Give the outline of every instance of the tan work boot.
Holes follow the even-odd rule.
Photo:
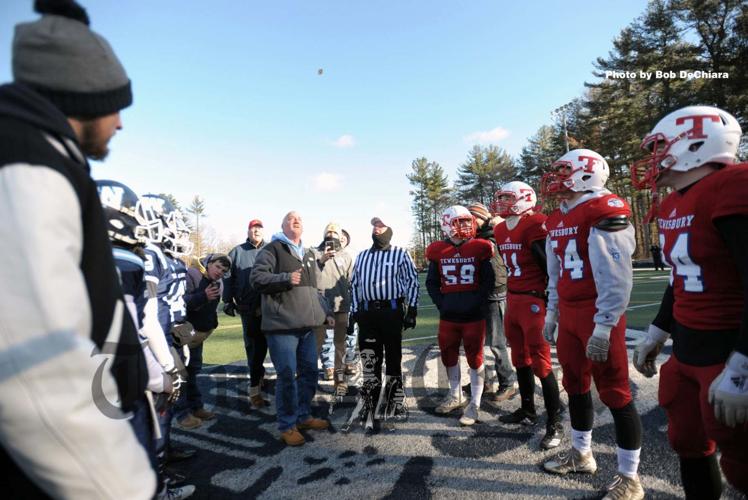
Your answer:
[[[251,405],[255,408],[262,408],[269,405],[269,402],[264,399],[261,392],[261,385],[255,386],[254,387],[250,386],[249,391],[249,397]]]
[[[296,425],[299,430],[324,430],[328,428],[330,423],[326,420],[310,417],[309,419]]]
[[[302,446],[305,442],[305,438],[301,435],[296,427],[292,427],[286,431],[281,432],[280,436],[287,446]]]
[[[607,486],[607,493],[603,500],[642,500],[644,497],[644,491],[638,476],[632,478],[619,474],[614,477],[612,482]]]
[[[565,475],[569,473],[583,473],[592,474],[596,472],[597,468],[596,462],[590,450],[583,454],[576,449],[572,447],[569,453],[559,455],[554,459],[544,463],[543,468],[548,472],[561,475]]]
[[[326,368],[325,371],[324,380],[333,380],[334,378],[335,371],[334,368]]]
[[[192,411],[192,414],[196,417],[204,421],[213,419],[216,417],[215,413],[208,410],[203,407],[197,409]]]
[[[200,418],[198,418],[191,413],[188,413],[185,417],[178,421],[177,423],[181,428],[189,430],[191,429],[195,429],[201,426],[203,422]]]

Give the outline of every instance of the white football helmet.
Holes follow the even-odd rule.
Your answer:
[[[527,184],[521,181],[512,181],[505,184],[495,193],[493,207],[493,211],[502,217],[519,216],[533,209],[537,204],[537,197],[533,188]]]
[[[566,191],[582,192],[591,191],[598,191],[604,188],[610,174],[610,170],[606,161],[600,154],[588,149],[576,149],[566,153],[551,165],[551,171],[545,174],[541,181],[541,191],[544,196],[551,195]]]
[[[632,182],[637,189],[656,188],[656,182],[662,173],[668,170],[684,172],[711,162],[726,164],[736,163],[736,156],[742,133],[740,125],[732,115],[718,108],[709,106],[688,106],[671,113],[661,119],[647,136],[643,140],[640,147],[648,153],[647,157],[634,163],[631,170]]]
[[[145,204],[141,203],[137,195],[127,186],[119,182],[111,180],[96,180],[97,189],[107,222],[110,240],[117,241],[129,245],[143,245],[151,241],[160,242],[163,236],[163,224],[160,218]]]
[[[144,203],[160,217],[164,224],[163,239],[163,249],[175,257],[192,254],[193,244],[190,240],[191,231],[187,226],[181,213],[168,199],[160,195],[154,194],[144,194],[141,199]]]
[[[477,230],[477,226],[474,218],[467,208],[459,205],[455,205],[448,208],[443,212],[441,222],[441,227],[444,233],[450,238],[466,240],[474,237]]]

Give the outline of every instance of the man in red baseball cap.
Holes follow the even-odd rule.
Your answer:
[[[269,404],[261,394],[261,383],[264,376],[264,370],[263,363],[268,351],[267,342],[261,331],[260,296],[250,285],[249,278],[257,254],[266,244],[263,238],[263,222],[258,219],[251,219],[248,225],[247,240],[242,244],[235,247],[229,254],[232,264],[229,276],[224,282],[223,300],[225,313],[234,316],[237,309],[242,320],[245,349],[250,376],[249,394],[251,403],[254,408],[261,408]]]

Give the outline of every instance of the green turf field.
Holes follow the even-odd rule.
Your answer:
[[[634,274],[634,286],[627,316],[627,324],[631,328],[644,330],[656,313],[663,292],[667,284],[668,272],[658,271],[642,271],[637,270]],[[206,343],[204,353],[204,362],[210,364],[225,364],[245,359],[240,318],[226,316],[219,312],[219,327]],[[436,337],[436,331],[438,319],[436,310],[427,294],[424,283],[425,273],[419,274],[421,281],[421,291],[420,306],[418,312],[417,327],[413,330],[407,330],[404,337],[405,342],[412,344],[433,342]]]

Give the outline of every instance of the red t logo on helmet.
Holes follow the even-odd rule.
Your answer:
[[[578,157],[579,161],[586,160],[586,164],[583,168],[585,172],[590,173],[594,173],[593,167],[598,160],[597,158],[590,156],[580,156]]]
[[[684,116],[676,119],[676,126],[683,125],[686,120],[693,120],[693,128],[687,132],[687,137],[690,139],[703,139],[708,137],[703,132],[703,121],[708,118],[713,122],[720,122],[720,117],[717,115],[694,115],[690,116]]]

